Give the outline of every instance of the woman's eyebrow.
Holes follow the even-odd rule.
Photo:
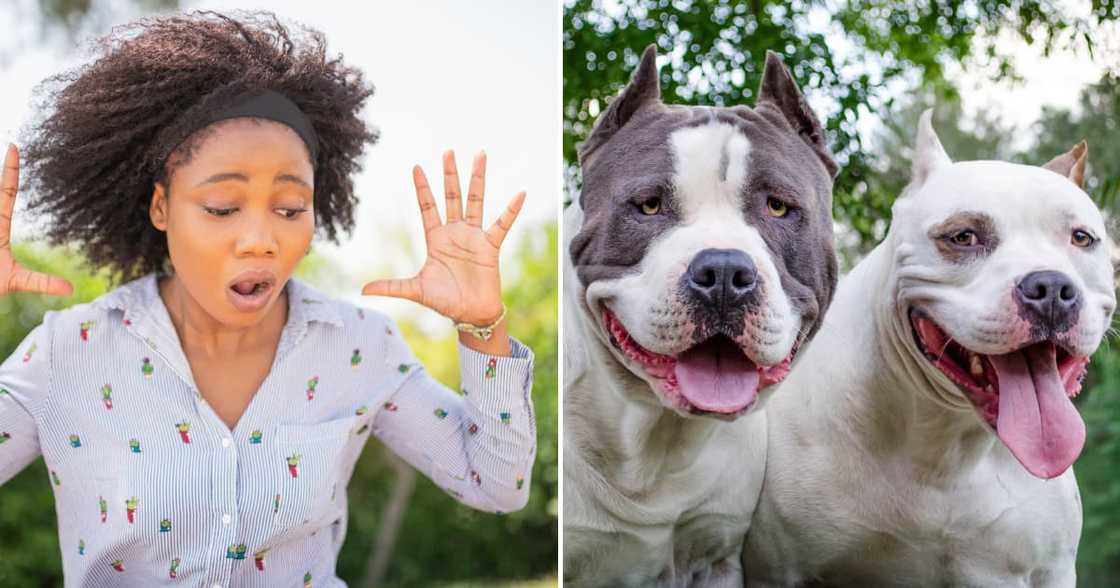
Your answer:
[[[194,187],[198,187],[207,184],[216,183],[229,180],[235,180],[247,182],[248,178],[245,174],[234,172],[224,172],[213,175],[199,183]],[[312,188],[307,182],[297,176],[289,174],[279,174],[274,179],[274,183],[286,182],[287,183],[294,183],[308,188]]]
[[[312,188],[306,181],[299,177],[294,175],[288,174],[280,174],[274,179],[274,183],[285,182],[290,183],[294,183],[308,188]]]

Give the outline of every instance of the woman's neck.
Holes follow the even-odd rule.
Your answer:
[[[209,359],[230,358],[266,347],[274,348],[287,321],[288,311],[288,289],[283,287],[279,296],[260,322],[249,326],[232,326],[221,322],[204,309],[190,293],[176,274],[158,279],[158,290],[181,343],[184,352],[188,357],[199,356]]]

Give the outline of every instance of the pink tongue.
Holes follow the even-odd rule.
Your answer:
[[[1013,353],[988,356],[998,375],[999,397],[999,409],[997,421],[997,435],[1029,472],[1038,477],[1048,479],[1062,474],[1077,458],[1083,446],[1085,438],[1085,425],[1067,394],[1057,368],[1055,347],[1050,344],[1038,344]]]
[[[728,414],[735,413],[747,407],[757,397],[759,381],[758,367],[729,339],[717,336],[681,354],[677,359],[675,372],[680,393],[697,408],[705,411]]]
[[[249,295],[254,291],[256,284],[255,282],[241,282],[237,283],[233,286],[234,290],[243,295]]]

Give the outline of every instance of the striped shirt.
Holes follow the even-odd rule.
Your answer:
[[[381,313],[329,298],[295,277],[287,281],[289,312],[271,368],[232,432],[200,395],[169,314],[159,295],[156,274],[150,274],[85,303],[50,312],[0,367],[0,485],[42,454],[48,468],[57,511],[66,586],[342,586],[334,567],[347,527],[347,484],[370,433],[458,500],[475,508],[495,512],[518,510],[526,503],[537,437],[530,396],[533,356],[528,348],[511,338],[512,357],[490,357],[460,345],[461,395],[432,380],[411,352],[393,320]]]

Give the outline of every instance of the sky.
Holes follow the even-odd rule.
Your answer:
[[[183,9],[266,9],[324,32],[330,54],[341,53],[346,62],[361,69],[376,89],[362,116],[380,130],[381,140],[366,152],[363,171],[354,180],[360,202],[354,234],[339,247],[317,238],[313,248],[343,268],[349,284],[315,284],[332,294],[393,313],[425,313],[409,302],[360,297],[361,284],[376,278],[409,277],[421,268],[424,253],[423,232],[412,182],[412,166],[419,163],[430,178],[442,212],[442,152],[454,149],[465,187],[473,154],[484,149],[488,158],[484,226],[489,226],[518,191],[527,191],[525,207],[501,249],[504,268],[523,239],[541,235],[541,226],[556,221],[560,198],[560,6],[547,1],[519,3],[515,11],[499,0],[356,3],[331,0],[231,2],[186,0]],[[0,52],[10,56],[0,62],[0,142],[16,141],[30,114],[31,91],[45,76],[85,62],[88,55],[63,37],[43,38],[34,17],[38,0],[16,0],[0,10],[0,22],[23,24],[0,41]],[[131,1],[111,0],[102,6],[93,29],[126,22],[137,15]],[[33,234],[30,223],[21,218],[17,207],[13,237],[17,242]]]

